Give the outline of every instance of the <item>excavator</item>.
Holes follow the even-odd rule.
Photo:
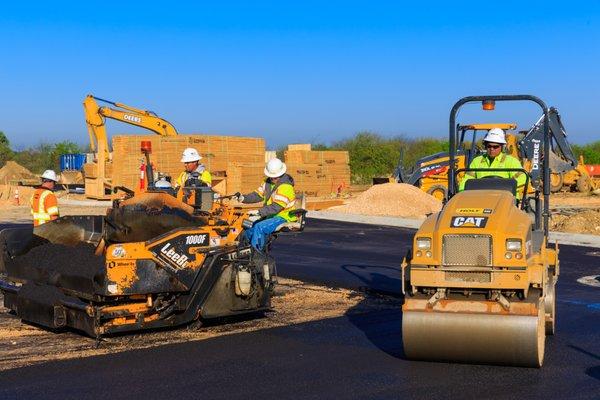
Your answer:
[[[531,185],[540,184],[539,161],[539,147],[542,142],[542,133],[544,129],[544,119],[542,115],[529,130],[516,133],[517,125],[513,123],[466,124],[457,126],[457,151],[455,159],[458,169],[465,168],[481,152],[477,146],[479,134],[492,128],[497,127],[509,132],[506,136],[508,153],[521,161],[525,169],[532,173]],[[551,192],[561,191],[564,187],[581,192],[587,193],[596,188],[595,182],[589,175],[582,160],[577,160],[567,140],[567,135],[557,108],[551,107],[548,113],[548,121],[551,137],[550,170]],[[420,187],[424,191],[442,201],[446,198],[448,191],[449,152],[441,152],[424,157],[418,160],[411,171],[404,171],[402,156],[394,173],[394,179],[401,183],[406,183]],[[532,193],[534,188],[530,187],[528,192]]]
[[[161,136],[174,136],[178,134],[174,126],[164,119],[159,117],[154,112],[136,108],[120,103],[99,98],[89,94],[83,102],[86,123],[90,140],[90,149],[97,154],[95,164],[86,164],[85,189],[86,196],[95,199],[110,199],[111,182],[106,175],[106,163],[110,163],[110,149],[105,124],[106,118],[112,119],[147,129]],[[99,106],[98,101],[112,106]]]
[[[178,326],[192,323],[197,326],[207,320],[244,314],[259,314],[271,307],[270,299],[276,282],[275,261],[270,252],[271,242],[282,232],[299,232],[304,229],[305,209],[293,210],[298,220],[281,225],[264,249],[258,250],[250,245],[243,234],[244,229],[252,226],[247,209],[233,206],[227,201],[237,195],[216,197],[212,190],[193,174],[181,189],[185,196],[179,196],[169,187],[164,188],[156,182],[149,182],[147,191],[136,193],[124,187],[115,187],[113,191],[124,192],[125,196],[115,199],[105,215],[65,216],[34,228],[30,225],[2,230],[0,237],[0,289],[4,296],[4,305],[23,320],[54,330],[75,329],[99,340],[104,336],[119,333]],[[141,150],[147,157],[151,150],[149,142],[142,141]]]
[[[402,308],[402,337],[405,356],[410,359],[434,361],[495,364],[541,368],[544,359],[546,335],[555,334],[555,288],[559,274],[558,244],[549,242],[550,158],[544,156],[552,151],[550,125],[552,112],[540,98],[529,95],[466,96],[456,102],[451,111],[449,123],[449,181],[447,199],[441,211],[428,217],[415,234],[412,246],[401,264],[402,290],[405,296]],[[491,169],[458,168],[456,157],[464,156],[459,149],[460,137],[456,117],[461,107],[468,103],[481,102],[485,110],[493,110],[497,101],[530,101],[539,105],[543,113],[538,146],[531,162],[538,163],[528,171],[521,168],[510,171],[524,173],[529,181],[534,179],[534,172],[541,176],[540,184],[533,184],[534,193],[528,193],[526,184],[521,195],[517,194],[517,180],[491,176],[467,181],[463,191],[458,191],[458,176],[467,171],[495,171]]]

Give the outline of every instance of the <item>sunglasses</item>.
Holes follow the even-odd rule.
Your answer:
[[[486,145],[486,148],[489,149],[497,149],[501,147],[501,145],[491,145],[490,144]]]

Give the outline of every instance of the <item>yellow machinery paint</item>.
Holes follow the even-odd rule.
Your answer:
[[[402,279],[405,296],[403,307],[403,343],[406,356],[412,359],[500,364],[537,367],[543,364],[545,335],[554,333],[555,311],[555,286],[559,273],[558,246],[548,244],[547,218],[542,215],[540,193],[536,192],[532,201],[517,202],[515,194],[502,185],[501,178],[489,179],[478,179],[463,192],[450,191],[450,198],[439,213],[433,214],[424,222],[415,235],[412,248],[402,262]],[[463,102],[491,100],[541,100],[528,96],[481,96],[462,99],[453,109],[453,116]],[[451,158],[456,152],[456,131],[451,129]],[[546,201],[550,186],[546,183],[543,194]],[[450,172],[455,180],[457,168],[451,168]],[[531,206],[534,199],[537,207]]]

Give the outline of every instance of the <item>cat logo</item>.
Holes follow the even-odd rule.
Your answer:
[[[453,216],[451,222],[451,227],[458,228],[458,227],[473,228],[484,228],[487,223],[488,217],[470,217],[472,216],[467,217],[463,216]]]

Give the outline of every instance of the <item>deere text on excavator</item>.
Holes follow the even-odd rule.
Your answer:
[[[559,273],[558,244],[550,245],[548,238],[550,179],[549,157],[542,157],[551,151],[548,119],[550,110],[541,99],[529,95],[477,96],[463,98],[456,103],[450,112],[449,155],[449,185],[448,200],[441,211],[430,216],[414,235],[413,244],[402,264],[402,279],[405,298],[403,306],[402,333],[405,355],[411,359],[539,367],[543,364],[546,334],[553,334],[555,323],[555,287]],[[464,191],[457,192],[456,177],[460,172],[476,170],[467,168],[460,170],[456,165],[458,137],[456,115],[462,105],[472,102],[481,102],[491,110],[496,101],[524,101],[533,101],[542,108],[544,124],[538,167],[542,175],[541,185],[533,185],[535,192],[530,196],[525,189],[520,201],[516,195],[517,184],[515,179],[505,179],[493,176],[467,180]],[[530,176],[523,168],[513,172],[522,172]]]

